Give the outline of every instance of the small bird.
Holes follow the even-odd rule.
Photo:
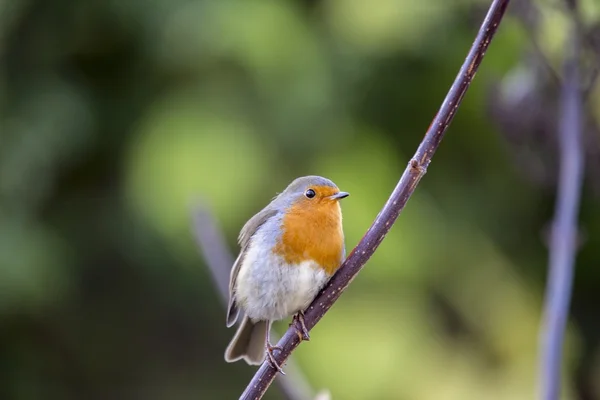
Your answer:
[[[342,226],[342,215],[339,200],[347,197],[350,193],[340,191],[331,180],[318,176],[304,176],[296,179],[269,204],[246,223],[239,234],[238,240],[241,250],[231,270],[229,290],[229,302],[227,314],[227,326],[231,327],[237,320],[241,310],[245,314],[240,325],[225,352],[225,360],[231,363],[243,358],[249,365],[260,365],[266,356],[273,367],[283,373],[273,355],[273,350],[282,350],[270,343],[270,331],[272,322],[294,315],[293,321],[300,325],[294,324],[303,340],[310,340],[304,321],[304,311],[337,270],[345,257],[344,236]]]

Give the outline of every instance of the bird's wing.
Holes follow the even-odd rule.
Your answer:
[[[239,314],[239,310],[236,301],[235,302],[234,290],[238,274],[252,237],[256,232],[265,222],[276,214],[277,214],[277,210],[273,208],[267,207],[250,219],[244,226],[239,234],[238,241],[241,247],[241,250],[231,270],[230,276],[229,293],[229,299],[227,315],[227,326],[230,327],[236,322]]]
[[[263,225],[266,221],[277,213],[277,209],[273,206],[273,202],[266,207],[250,219],[244,226],[240,232],[238,238],[238,242],[241,248],[246,248],[252,236],[255,234],[259,227]]]

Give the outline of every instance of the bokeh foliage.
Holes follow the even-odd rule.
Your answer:
[[[488,1],[457,1],[327,0],[318,1],[236,0],[55,0],[8,0],[0,3],[0,377],[0,398],[23,399],[137,398],[152,399],[236,399],[254,370],[243,364],[225,365],[222,354],[234,330],[226,330],[221,302],[190,234],[190,208],[199,197],[209,203],[235,252],[235,238],[242,224],[297,175],[325,175],[352,194],[343,204],[347,249],[353,248],[383,205],[440,104],[471,43]],[[489,112],[488,99],[512,94],[490,90],[491,84],[517,67],[530,42],[527,29],[511,15],[504,22],[448,134],[415,196],[363,272],[294,356],[315,388],[328,387],[338,399],[527,399],[535,392],[537,343],[547,255],[542,234],[552,215],[553,187],[536,183],[516,164]],[[586,238],[579,256],[565,367],[565,398],[600,398],[599,315],[600,210],[595,194],[586,192],[581,219]],[[565,16],[549,2],[539,1],[543,14],[540,43],[551,64],[560,66]],[[581,2],[588,24],[597,23],[600,11],[593,0]],[[600,88],[592,92],[590,105],[597,108]],[[267,397],[279,398],[274,387]]]

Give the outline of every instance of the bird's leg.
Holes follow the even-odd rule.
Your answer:
[[[300,341],[309,341],[310,338],[307,327],[306,328],[304,317],[304,312],[300,309],[293,317],[292,324],[294,325]]]
[[[266,352],[267,358],[271,366],[277,370],[277,371],[283,375],[285,375],[285,373],[280,366],[276,360],[273,354],[273,351],[276,350],[280,352],[282,351],[282,348],[278,346],[272,346],[270,342],[270,324],[268,325],[266,336]]]

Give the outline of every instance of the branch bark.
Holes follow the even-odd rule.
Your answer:
[[[310,330],[321,319],[357,275],[381,243],[402,210],[429,166],[430,162],[455,114],[477,70],[505,12],[509,0],[494,0],[491,5],[474,42],[456,78],[441,107],[427,131],[421,143],[387,202],[365,235],[344,262],[338,271],[305,312],[305,325]],[[261,399],[278,372],[266,361],[261,366],[241,396],[241,400],[256,400]],[[283,365],[295,348],[300,344],[300,339],[292,325],[277,344],[283,350],[274,356],[279,364]]]
[[[579,25],[575,16],[572,20],[570,42],[565,51],[564,72],[561,99],[560,121],[558,134],[559,150],[559,176],[555,209],[549,252],[549,274],[546,291],[544,319],[542,330],[540,361],[540,398],[544,400],[558,400],[560,396],[562,350],[570,303],[577,246],[577,223],[581,192],[583,183],[583,170],[584,160],[582,142],[582,95],[580,90],[579,61]]]

